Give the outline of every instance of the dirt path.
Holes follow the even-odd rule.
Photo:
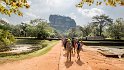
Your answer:
[[[83,59],[90,65],[93,70],[124,70],[124,59],[113,58],[109,58],[104,56],[96,51],[96,49],[89,48],[85,48],[83,52],[81,54],[82,59]]]
[[[116,58],[118,59],[112,58],[108,58],[104,56],[97,52],[97,50],[92,48],[88,48],[87,46],[83,46],[84,48],[84,49],[81,53],[80,52],[81,60],[77,60],[76,55],[77,57],[76,53],[74,54],[72,54],[72,60],[71,62],[67,62],[66,59],[66,53],[63,49],[62,47],[61,52],[61,56],[59,57],[61,57],[60,61],[59,65],[60,63],[59,67],[60,69],[58,70],[124,70],[124,59],[120,59]]]
[[[36,57],[29,59],[22,60],[14,62],[1,65],[0,66],[0,70],[58,70],[58,66],[60,54],[61,41],[53,47],[47,54],[37,57]]]
[[[77,57],[76,53],[72,54],[72,58],[71,61],[67,61],[66,55],[67,57],[66,52],[62,46],[61,48],[61,53],[59,66],[59,70],[91,70],[93,69],[89,66],[87,62],[85,62],[81,57],[81,60],[77,60],[76,55]]]
[[[53,47],[51,51],[44,55],[37,57],[36,57],[29,59],[22,60],[14,62],[1,65],[0,66],[0,70],[124,70],[124,60],[109,58],[107,58],[103,56],[95,50],[90,48],[86,48],[85,46],[84,51],[80,52],[81,60],[77,60],[76,56],[77,56],[76,54],[72,54],[72,60],[71,62],[67,62],[66,59],[66,51],[64,50],[63,49],[61,42],[61,40],[58,44]]]

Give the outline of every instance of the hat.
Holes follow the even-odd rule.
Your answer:
[[[66,40],[70,42],[71,40],[70,39]]]

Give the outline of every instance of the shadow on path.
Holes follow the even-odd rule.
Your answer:
[[[63,56],[66,57],[67,57],[67,53],[64,53]],[[75,53],[73,54],[72,52],[71,56],[74,57],[75,57]]]
[[[66,57],[67,57],[67,53],[64,53],[63,56]]]
[[[80,66],[82,66],[82,64],[86,64],[80,60],[77,60],[76,63]]]
[[[72,57],[75,57],[75,53],[74,54],[73,52]]]
[[[74,62],[72,61],[66,61],[65,64],[66,68],[67,68],[71,67]]]

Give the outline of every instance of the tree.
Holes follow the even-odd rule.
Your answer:
[[[111,25],[113,21],[110,17],[109,19],[109,16],[107,16],[104,14],[99,16],[98,15],[93,17],[92,20],[93,18],[93,22],[92,23],[99,28],[99,35],[102,36],[103,28],[104,27],[108,25]]]
[[[81,30],[82,34],[84,33],[84,29],[81,25],[79,28]]]
[[[53,32],[55,36],[55,37],[60,38],[63,36],[56,30],[53,31],[55,32]]]
[[[13,25],[11,31],[11,32],[14,36],[19,37],[21,36],[21,31],[22,29],[20,24],[16,25]]]
[[[43,23],[38,23],[37,27],[36,25],[37,31],[37,37],[40,38],[45,39],[50,36],[51,31],[51,27],[49,26],[47,22],[41,22]]]
[[[3,20],[0,20],[0,48],[3,47],[5,47],[13,43],[14,43],[15,40],[14,37],[10,32],[11,30],[11,26],[9,25],[10,24]]]
[[[59,33],[61,32],[59,32],[54,28],[52,28],[52,32],[50,32],[50,38],[61,38],[62,35]]]
[[[25,23],[20,23],[22,24],[14,25],[13,24],[11,31],[13,35],[18,37],[23,36],[25,36],[26,38],[27,34],[27,30],[26,29],[28,25]]]
[[[51,27],[50,26],[47,22],[46,20],[42,19],[33,19],[35,20],[31,20],[30,23],[31,24],[36,27],[36,32],[35,32],[38,38],[40,38],[44,39],[50,36],[53,31],[53,28]]]
[[[70,38],[75,37],[82,37],[83,35],[81,30],[80,29],[81,26],[77,26],[72,28],[70,28],[66,33],[67,38],[68,37],[72,37]]]
[[[26,27],[27,29],[28,24],[22,22],[21,25],[21,30],[22,28],[21,33],[21,34],[26,37],[27,33]]]
[[[3,47],[5,47],[11,45],[13,42],[14,44],[15,38],[14,37],[9,31],[0,29],[0,48]]]
[[[83,35],[83,37],[89,36],[92,32],[93,28],[93,25],[91,23],[87,23],[89,24],[83,27],[79,27],[79,28],[81,31]]]
[[[68,35],[66,36],[71,37],[76,37],[77,36],[76,32],[76,28],[71,28],[67,31]]]
[[[26,35],[30,37],[37,37],[36,32],[37,34],[36,28],[37,27],[29,24],[27,24],[27,26],[25,30],[26,30]]]
[[[27,2],[27,0],[0,0],[0,13],[7,15],[9,15],[9,16],[13,13],[18,15],[19,16],[23,16],[23,14],[20,10],[20,8],[24,8],[23,7],[29,8],[30,6]]]
[[[113,25],[112,25],[107,29],[108,33],[108,34],[111,38],[120,39],[123,37],[124,37],[124,20],[121,18],[120,18],[116,20]]]
[[[96,4],[98,7],[98,5],[102,5],[102,3],[103,3],[108,6],[111,6],[116,7],[118,5],[124,6],[124,0],[82,0],[75,6],[78,7],[82,8],[85,3],[90,6],[93,4]]]
[[[32,20],[31,19],[30,24],[34,25],[34,26],[38,24],[38,23],[47,22],[45,19],[38,19],[40,18]]]
[[[6,30],[10,30],[11,28],[10,24],[7,22],[1,19],[0,20],[0,29]]]
[[[50,36],[50,34],[51,36],[53,32],[54,34],[54,29],[51,27],[50,26],[47,22],[41,19],[35,19],[33,20],[32,20],[28,23],[22,23],[14,26],[11,30],[11,31],[13,35],[18,37],[23,36],[28,37],[32,37],[45,38]]]

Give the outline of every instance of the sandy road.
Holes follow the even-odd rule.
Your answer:
[[[124,60],[115,59],[111,58],[108,58],[103,56],[95,50],[94,50],[90,48],[84,48],[84,52],[83,50],[80,54],[81,56],[81,60],[77,60],[76,56],[76,52],[75,54],[72,54],[72,60],[71,62],[67,62],[66,59],[66,52],[63,48],[61,42],[61,41],[53,47],[47,54],[37,57],[36,57],[29,59],[22,60],[13,62],[0,65],[0,70],[124,70]]]
[[[58,66],[60,53],[60,48],[62,45],[61,46],[61,41],[53,47],[47,54],[37,57],[36,57],[29,59],[22,60],[9,63],[1,65],[0,66],[0,70],[58,70]]]

